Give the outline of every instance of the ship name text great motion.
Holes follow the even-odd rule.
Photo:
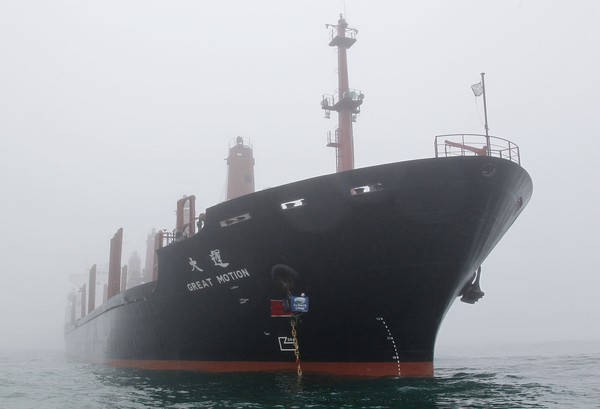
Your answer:
[[[208,277],[203,279],[188,283],[187,286],[188,290],[191,292],[218,285],[245,278],[250,277],[250,274],[246,268],[241,269],[217,275],[213,277]]]

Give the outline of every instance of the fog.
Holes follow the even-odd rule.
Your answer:
[[[335,24],[341,12],[358,31],[358,42],[349,50],[350,84],[366,94],[362,112],[354,128],[356,167],[434,156],[433,139],[437,133],[483,133],[483,104],[469,89],[485,71],[490,133],[513,141],[521,147],[521,161],[534,180],[534,195],[529,205],[483,265],[482,288],[487,295],[475,305],[455,302],[440,330],[437,347],[502,343],[600,339],[599,277],[598,273],[600,188],[597,156],[600,152],[600,56],[598,51],[600,3],[593,1],[510,0],[498,1],[300,1],[15,1],[0,1],[0,326],[0,348],[63,348],[63,323],[71,274],[86,273],[93,264],[108,264],[109,240],[120,226],[124,228],[123,263],[134,250],[144,257],[146,236],[155,228],[174,228],[176,201],[184,195],[196,194],[198,212],[223,200],[228,140],[240,135],[253,140],[257,190],[335,171],[334,151],[326,146],[326,132],[335,129],[336,119],[324,119],[320,104],[322,94],[332,94],[337,87],[336,58],[325,23]]]

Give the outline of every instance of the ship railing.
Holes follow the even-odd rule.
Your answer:
[[[520,165],[520,156],[519,147],[511,141],[495,136],[489,136],[478,134],[446,134],[435,136],[435,158],[442,157],[469,156],[491,156],[512,161]]]
[[[340,96],[339,93],[339,89],[335,89],[333,94],[323,94],[321,103],[322,109],[327,110],[338,110],[340,106],[340,102],[345,101],[353,108],[357,109],[360,104],[364,100],[364,95],[361,90],[355,89],[350,89]],[[357,112],[360,112],[359,108]]]
[[[339,145],[339,129],[337,129],[333,132],[329,131],[327,133],[327,146],[330,147],[338,147]]]
[[[177,232],[174,230],[170,232],[165,229],[159,231],[155,237],[155,249],[157,249],[168,246],[170,244],[177,239]]]
[[[158,232],[155,238],[155,247],[156,249],[160,248],[165,247],[176,241],[184,240],[192,236],[185,230],[178,230],[177,228],[170,231],[164,229]]]
[[[339,128],[336,128],[336,129],[333,133],[330,131],[327,132],[327,146],[336,148],[336,162],[336,170],[339,166],[339,163],[341,159],[341,150],[337,148],[341,147],[340,146],[339,141]]]
[[[234,138],[229,141],[229,145],[228,148],[230,149],[236,146],[241,146],[241,147],[253,149],[253,144],[250,138],[246,138],[239,136],[235,138]]]
[[[327,24],[326,27],[331,28],[330,33],[330,46],[340,46],[346,48],[346,49],[352,46],[356,41],[356,37],[358,30],[354,28],[346,27],[345,26],[343,36],[340,36],[338,30],[338,25],[333,25]]]

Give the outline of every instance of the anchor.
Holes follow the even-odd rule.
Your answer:
[[[470,304],[473,304],[483,297],[485,293],[481,289],[479,283],[481,275],[481,266],[479,266],[473,277],[463,288],[460,294],[458,294],[462,296],[460,301]]]

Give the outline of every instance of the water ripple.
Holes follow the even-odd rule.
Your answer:
[[[578,408],[599,407],[600,398],[599,375],[600,354],[568,355],[478,359],[457,358],[442,359],[434,379],[347,379],[306,375],[300,380],[294,374],[207,374],[119,369],[85,364],[67,359],[60,353],[40,353],[31,354],[14,354],[0,353],[0,409],[62,408],[174,408],[178,409],[199,408],[416,408],[556,408],[563,407]]]

